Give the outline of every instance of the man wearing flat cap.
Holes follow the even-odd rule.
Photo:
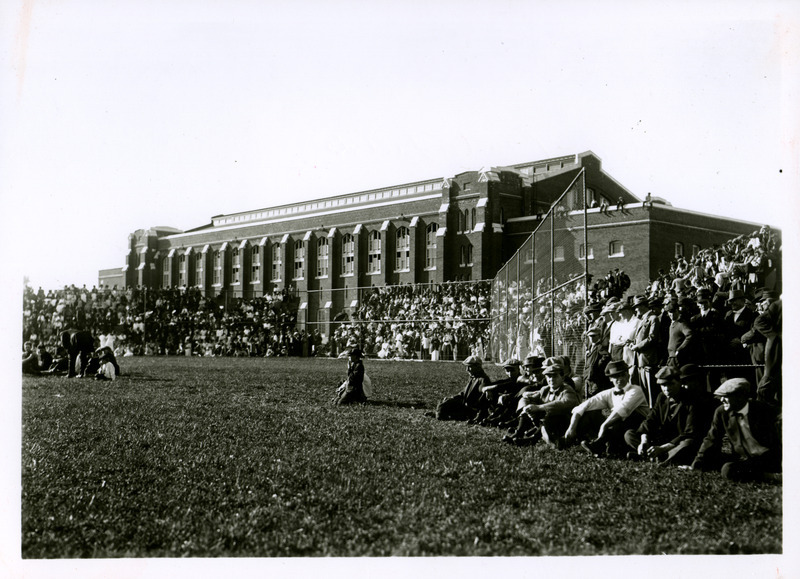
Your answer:
[[[490,384],[491,380],[485,372],[481,358],[472,354],[462,362],[469,376],[469,380],[463,390],[451,397],[444,399],[436,408],[436,418],[440,420],[448,420],[465,421],[475,418],[479,413],[482,407],[483,399],[482,387]]]
[[[566,443],[583,440],[582,447],[591,453],[598,456],[605,452],[613,454],[621,453],[625,449],[624,434],[628,429],[636,429],[647,414],[648,406],[642,389],[630,383],[627,363],[623,361],[611,362],[607,365],[606,372],[612,383],[612,388],[598,393],[574,408],[569,426],[565,434]]]
[[[653,407],[637,430],[628,430],[625,434],[625,441],[634,451],[628,453],[629,458],[646,459],[664,464],[685,465],[691,464],[709,427],[712,417],[708,407],[697,400],[699,393],[688,388],[682,388],[680,372],[677,368],[666,366],[657,371],[656,379],[661,391]]]
[[[650,406],[653,405],[658,394],[658,390],[655,380],[655,375],[658,365],[658,358],[659,322],[658,318],[651,309],[649,299],[644,296],[635,296],[633,305],[639,319],[629,349],[635,353],[635,373],[637,373],[637,382],[642,388]]]
[[[676,368],[686,364],[695,362],[697,358],[697,346],[687,312],[687,308],[679,306],[682,302],[686,306],[686,298],[681,298],[685,301],[670,301],[666,307],[670,322],[668,330],[667,357],[667,364]]]
[[[714,414],[711,425],[691,466],[695,470],[720,470],[724,478],[736,481],[764,480],[766,473],[777,473],[782,471],[781,414],[777,407],[755,400],[750,400],[750,383],[742,377],[726,380],[713,394],[720,399],[721,405]],[[723,453],[722,442],[726,435],[733,450],[732,454]]]
[[[542,436],[541,431],[545,427],[551,436],[559,437],[563,435],[569,423],[571,410],[579,403],[579,398],[576,392],[565,380],[565,369],[559,359],[551,357],[545,360],[543,371],[548,383],[537,391],[523,393],[519,403],[520,412],[515,431],[503,437],[503,441],[518,445],[535,444]]]
[[[506,378],[481,387],[483,394],[481,413],[475,420],[485,426],[497,426],[516,419],[516,402],[514,398],[520,390],[528,384],[520,382],[522,362],[515,358],[509,358],[500,364],[506,373]]]

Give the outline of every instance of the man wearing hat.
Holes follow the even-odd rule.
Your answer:
[[[689,315],[685,307],[679,307],[682,302],[685,306],[687,298],[680,298],[684,301],[669,301],[666,308],[670,321],[668,329],[667,356],[667,364],[676,368],[688,363],[694,363],[697,359],[697,346],[694,339],[694,333],[689,321]]]
[[[365,373],[364,365],[362,360],[363,354],[361,349],[357,346],[351,348],[348,354],[349,361],[348,366],[347,380],[343,384],[344,387],[337,392],[337,397],[335,401],[336,405],[357,404],[355,403],[364,404],[367,400],[363,385]]]
[[[481,387],[484,396],[481,406],[481,414],[475,419],[484,426],[498,426],[517,419],[515,415],[517,402],[516,397],[520,389],[528,385],[524,380],[520,383],[522,362],[515,358],[508,358],[501,365],[508,376],[504,379]]]
[[[737,481],[763,480],[765,473],[776,473],[782,470],[781,426],[782,418],[780,411],[777,407],[750,399],[750,383],[742,377],[726,380],[713,394],[720,399],[721,405],[714,414],[711,425],[690,468],[698,470],[720,470],[724,478]],[[728,437],[733,454],[722,453],[723,437]]]
[[[728,350],[728,360],[731,365],[751,365],[750,353],[741,338],[751,330],[756,316],[755,312],[747,307],[744,291],[737,289],[731,289],[727,297],[727,304],[729,308],[724,315],[724,326]],[[728,373],[728,377],[754,377],[752,369],[741,369],[732,369]]]
[[[604,452],[617,453],[624,449],[624,433],[628,430],[637,428],[648,412],[647,402],[641,388],[630,383],[627,363],[623,361],[608,363],[605,372],[612,382],[612,388],[598,393],[577,406],[573,409],[570,423],[565,435],[567,443],[583,440],[581,446],[590,453],[599,456]]]
[[[579,402],[579,398],[576,392],[565,380],[565,370],[560,360],[552,357],[546,359],[543,371],[548,384],[536,391],[523,393],[519,405],[521,409],[516,429],[513,433],[504,436],[503,441],[519,445],[534,444],[542,437],[541,430],[546,428],[550,436],[561,437],[569,424],[570,412]]]
[[[606,348],[602,342],[602,331],[598,328],[591,328],[586,332],[590,342],[586,358],[586,362],[584,372],[584,384],[585,398],[588,398],[601,391],[610,388],[611,384],[608,378],[605,374],[605,369],[611,358]]]
[[[444,399],[437,407],[435,417],[440,420],[450,420],[465,421],[475,418],[479,413],[482,407],[483,401],[482,387],[489,385],[492,381],[484,371],[481,358],[472,354],[462,362],[469,376],[469,380],[463,390],[451,397]]]
[[[762,299],[770,300],[766,310],[755,319],[753,328],[767,339],[764,345],[764,372],[758,384],[757,395],[758,399],[768,403],[780,404],[782,396],[782,303],[780,299],[772,301],[762,295]]]
[[[658,394],[658,390],[655,380],[655,373],[657,369],[658,361],[659,318],[651,311],[650,300],[644,296],[635,296],[633,306],[639,319],[629,349],[635,353],[635,371],[638,375],[638,383],[642,388],[647,398],[648,403],[652,406]]]
[[[725,362],[724,331],[723,319],[719,312],[711,306],[712,292],[705,288],[701,288],[696,291],[696,302],[699,307],[699,312],[691,320],[691,324],[701,349],[700,360],[702,364],[720,364]],[[720,373],[717,369],[710,373],[709,379],[713,390],[720,381]]]
[[[701,403],[695,405],[697,392],[688,388],[682,387],[679,369],[666,365],[657,372],[656,379],[661,391],[653,407],[637,430],[628,430],[625,434],[625,441],[633,450],[627,456],[658,461],[664,464],[686,465],[691,464],[709,427],[712,417],[708,408]]]

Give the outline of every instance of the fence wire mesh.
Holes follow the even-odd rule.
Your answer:
[[[569,357],[574,374],[583,372],[585,349],[583,338],[585,319],[582,313],[587,297],[586,247],[588,247],[586,222],[585,183],[584,172],[581,171],[541,219],[540,223],[515,254],[501,269],[492,282],[491,351],[493,359],[501,360],[511,357],[522,359],[529,355]]]

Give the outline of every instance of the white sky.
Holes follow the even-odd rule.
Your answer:
[[[128,233],[160,224],[186,229],[208,223],[211,216],[503,165],[592,150],[603,159],[607,171],[640,198],[650,191],[676,206],[785,227],[791,222],[782,198],[797,175],[797,117],[798,3],[672,2],[658,8],[649,3],[531,2],[360,2],[32,1],[4,3],[0,15],[7,66],[3,67],[0,164],[5,232],[25,241],[19,274],[46,288],[96,283],[99,269],[122,266]]]

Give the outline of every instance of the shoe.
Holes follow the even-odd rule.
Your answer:
[[[526,434],[515,439],[515,444],[518,446],[530,446],[536,444],[542,437],[540,430],[536,429],[535,431],[527,433]]]
[[[628,451],[626,455],[626,459],[633,461],[642,461],[643,459],[644,458],[635,451]]]
[[[605,449],[605,445],[599,441],[596,440],[592,441],[582,441],[580,445],[584,450],[596,458],[600,458],[602,453]]]

